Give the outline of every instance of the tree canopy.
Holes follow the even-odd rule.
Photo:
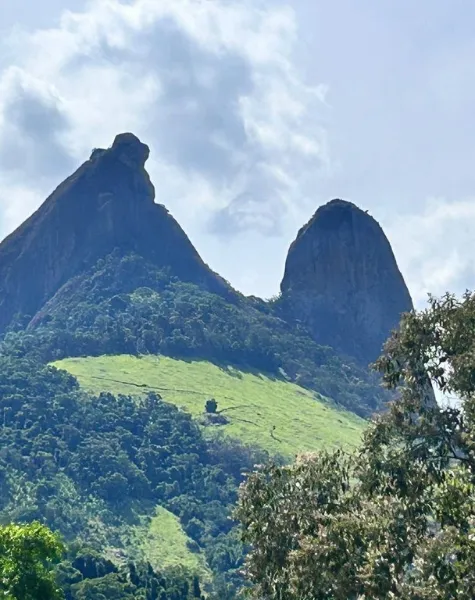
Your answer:
[[[63,598],[63,594],[57,584],[53,568],[54,563],[60,560],[64,548],[59,538],[46,527],[36,522],[29,524],[13,524],[0,526],[0,594],[7,600],[58,600]]]
[[[129,563],[121,568],[92,549],[73,543],[68,547],[64,546],[58,535],[40,523],[34,522],[29,524],[11,524],[0,527],[0,596],[6,600],[116,600],[203,600],[199,579],[182,570],[175,570],[167,574],[158,572],[147,562]]]
[[[365,366],[357,365],[350,357],[340,357],[332,348],[318,345],[300,323],[288,320],[283,303],[277,299],[271,302],[241,296],[233,301],[205,291],[196,285],[181,282],[138,256],[113,253],[62,289],[24,331],[30,317],[19,318],[18,331],[8,332],[2,345],[2,352],[16,356],[38,357],[44,362],[70,356],[96,356],[104,354],[163,354],[176,357],[206,359],[216,363],[250,367],[281,377],[283,371],[292,381],[325,395],[363,417],[370,415],[384,400],[385,396],[375,376],[371,376]]]
[[[398,390],[398,396],[384,413],[375,418],[365,434],[361,449],[356,456],[347,456],[341,451],[301,457],[291,466],[265,466],[250,476],[242,488],[237,515],[243,524],[243,540],[252,545],[247,561],[247,575],[252,583],[255,597],[275,600],[362,599],[448,599],[471,600],[475,593],[475,294],[467,293],[460,299],[448,294],[439,299],[431,297],[427,309],[405,315],[398,331],[393,333],[375,367],[381,372],[386,387]],[[457,406],[438,406],[433,400],[428,378],[444,393],[457,395]]]

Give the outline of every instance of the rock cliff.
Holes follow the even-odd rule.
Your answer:
[[[380,355],[382,346],[393,328],[397,326],[401,314],[412,309],[411,297],[398,267],[389,242],[377,221],[352,203],[336,199],[318,209],[312,218],[299,232],[288,253],[281,288],[284,304],[290,316],[306,324],[317,341],[356,358],[363,363],[369,363]]]
[[[68,280],[94,265],[97,260],[118,249],[123,253],[135,252],[157,266],[169,267],[172,274],[184,281],[191,281],[217,293],[227,294],[230,289],[226,282],[206,266],[182,229],[165,207],[154,202],[154,188],[144,167],[150,149],[131,133],[117,135],[111,148],[94,150],[89,160],[59,186],[35,213],[0,244],[0,332],[6,329],[16,314],[34,315]]]

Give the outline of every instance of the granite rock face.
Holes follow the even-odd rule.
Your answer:
[[[412,301],[404,280],[399,270],[389,242],[376,220],[350,202],[336,199],[319,208],[311,219],[299,232],[288,253],[281,288],[283,300],[289,315],[305,324],[318,342],[330,346],[366,364],[374,360],[380,355],[383,343],[399,322],[401,314],[412,309]]]
[[[123,253],[136,252],[158,267],[169,267],[172,274],[184,281],[196,283],[213,292],[226,294],[230,289],[227,283],[204,263],[183,230],[165,207],[154,202],[155,190],[144,167],[150,149],[131,133],[117,135],[111,148],[94,150],[89,160],[59,186],[35,213],[0,244],[0,332],[4,331],[16,314],[33,316],[68,280],[94,265],[97,260],[118,249]]]

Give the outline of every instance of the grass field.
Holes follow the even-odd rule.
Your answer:
[[[173,403],[202,421],[206,399],[214,398],[218,404],[218,410],[227,420],[227,424],[206,426],[205,430],[207,435],[220,431],[247,444],[256,444],[273,454],[278,453],[290,457],[299,452],[339,447],[354,448],[359,444],[365,421],[353,414],[338,408],[317,394],[284,380],[271,378],[262,374],[242,371],[232,368],[224,368],[205,361],[184,361],[162,356],[146,356],[139,358],[127,355],[83,358],[70,358],[53,363],[56,367],[64,369],[77,377],[83,388],[93,392],[108,391],[117,394],[143,395],[150,391],[158,392],[166,402]]]
[[[202,580],[207,580],[210,576],[210,572],[207,566],[205,557],[199,552],[192,552],[188,546],[191,541],[183,530],[178,517],[159,505],[147,526],[135,527],[129,532],[133,547],[139,548],[142,556],[157,570],[180,567],[185,568],[188,572],[199,575]]]

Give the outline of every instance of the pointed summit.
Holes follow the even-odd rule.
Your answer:
[[[110,149],[94,149],[90,158],[57,188],[34,214],[0,244],[0,332],[4,331],[17,313],[34,316],[41,308],[67,281],[91,267],[100,259],[117,249],[123,254],[134,252],[156,266],[169,268],[171,273],[183,281],[193,282],[218,293],[227,293],[229,287],[224,280],[209,269],[204,263],[180,226],[164,206],[154,203],[155,191],[144,166],[149,154],[149,148],[130,132],[117,135]]]
[[[383,343],[399,322],[401,314],[412,309],[412,301],[403,278],[399,270],[389,242],[380,226],[375,219],[352,203],[339,199],[335,199],[319,208],[307,224],[301,228],[288,253],[281,288],[283,299],[290,314],[308,326],[315,339],[320,343],[331,346],[365,363],[373,361],[380,355]]]
[[[114,153],[127,164],[134,165],[143,168],[149,156],[150,152],[149,147],[141,142],[133,133],[123,133],[116,136],[110,151]]]
[[[123,133],[116,136],[112,145],[108,150],[100,149],[94,149],[91,155],[91,160],[97,160],[101,157],[119,161],[132,168],[143,169],[149,157],[150,151],[149,147],[143,143],[132,133]]]

